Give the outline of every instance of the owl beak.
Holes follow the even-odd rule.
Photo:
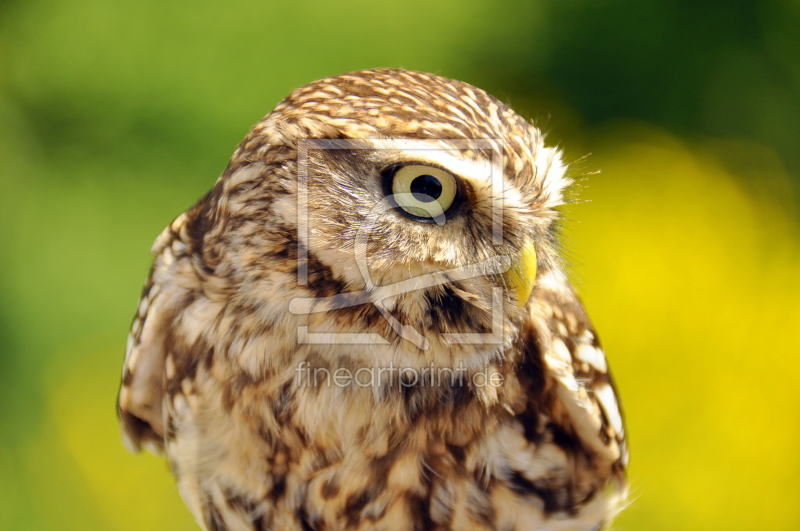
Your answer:
[[[532,293],[535,283],[537,268],[537,258],[535,248],[532,239],[529,238],[524,245],[516,259],[512,263],[510,267],[503,275],[506,284],[513,294],[517,304],[520,308],[526,304]]]

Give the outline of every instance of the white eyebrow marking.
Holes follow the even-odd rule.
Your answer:
[[[428,163],[442,168],[460,177],[471,181],[480,186],[491,186],[493,175],[499,175],[502,179],[502,168],[493,168],[490,160],[474,160],[462,158],[453,154],[455,150],[437,149],[412,149],[401,151],[402,155],[420,163]]]

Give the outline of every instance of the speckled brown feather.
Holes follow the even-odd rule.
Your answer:
[[[152,248],[156,258],[131,329],[119,399],[119,414],[126,447],[135,451],[144,446],[167,455],[184,499],[204,530],[340,530],[601,529],[611,520],[626,496],[624,430],[614,387],[596,335],[563,270],[556,246],[557,210],[568,182],[558,151],[544,146],[540,132],[491,96],[467,84],[418,72],[384,69],[351,73],[318,81],[295,91],[247,135],[213,189],[162,233]],[[292,299],[358,292],[366,287],[352,259],[354,230],[381,198],[380,169],[420,156],[416,151],[343,149],[310,151],[308,283],[298,282],[298,149],[304,139],[398,139],[488,139],[503,156],[503,244],[492,244],[489,209],[490,191],[464,178],[471,195],[459,213],[442,226],[419,224],[391,211],[379,219],[367,248],[372,278],[382,285],[472,263],[475,259],[517,255],[527,240],[534,241],[539,265],[534,294],[521,309],[507,292],[502,303],[502,345],[451,344],[441,338],[448,333],[485,333],[492,328],[491,293],[503,280],[495,274],[424,288],[395,297],[389,310],[398,321],[416,326],[431,342],[427,350],[400,339],[372,304],[304,315],[289,312]],[[412,385],[392,373],[373,386],[312,385],[298,377],[298,367],[355,371],[389,366],[426,367],[467,367],[468,380],[447,378],[434,385]],[[379,345],[308,344],[298,340],[298,326],[317,331],[377,333],[388,341]],[[479,386],[472,377],[481,371],[502,376],[501,387]],[[460,149],[457,157],[466,161],[486,161],[485,149]]]

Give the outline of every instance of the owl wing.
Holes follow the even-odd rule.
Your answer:
[[[556,395],[573,428],[585,447],[590,450],[607,466],[622,471],[628,464],[628,454],[622,410],[603,349],[584,309],[573,287],[561,273],[553,273],[551,278],[545,278],[536,297],[537,303],[533,308],[534,318],[540,330],[539,338],[542,360],[554,380]]]
[[[172,281],[186,265],[185,252],[187,247],[185,240],[187,214],[182,214],[157,237],[151,250],[156,256],[141,296],[128,339],[118,400],[118,412],[124,444],[129,451],[138,452],[142,446],[157,454],[163,454],[165,431],[165,420],[163,404],[167,366],[167,342],[170,330],[186,293],[186,288]]]

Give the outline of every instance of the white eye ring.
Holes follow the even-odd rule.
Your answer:
[[[413,219],[431,221],[436,217],[443,215],[453,206],[458,190],[457,182],[454,176],[446,171],[432,166],[414,164],[400,167],[391,174],[390,190],[399,209]]]

